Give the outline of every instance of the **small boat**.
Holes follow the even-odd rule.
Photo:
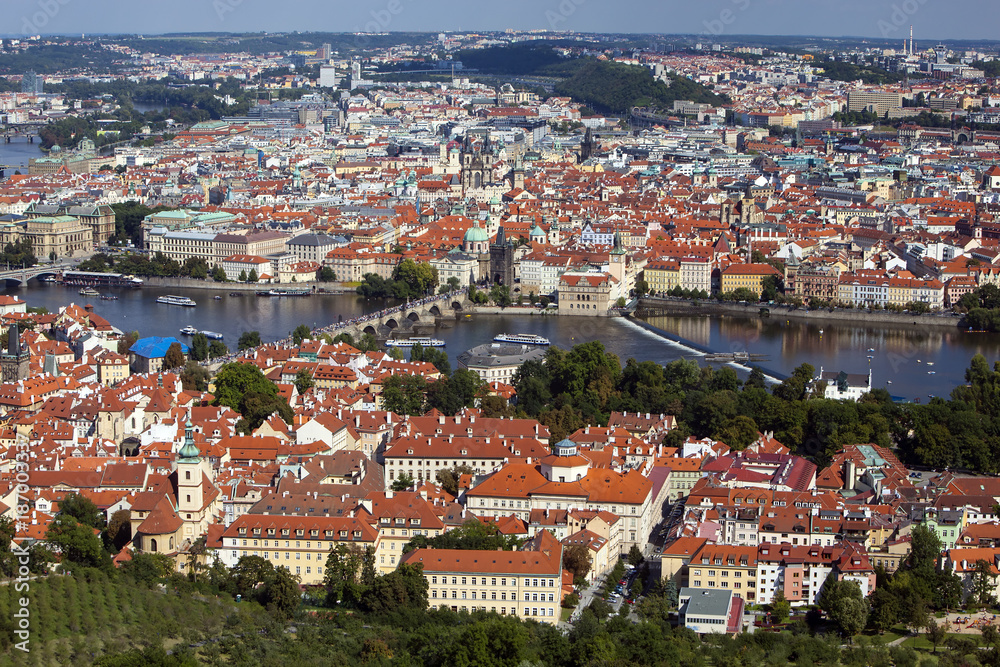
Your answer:
[[[85,287],[78,291],[80,295],[89,296],[100,296],[100,292],[93,288],[89,287]]]
[[[241,297],[244,295],[240,292],[230,292],[229,295],[231,297]]]
[[[182,306],[192,307],[196,306],[196,302],[187,297],[184,297],[172,295],[165,295],[157,298],[157,303]]]
[[[308,296],[312,293],[307,289],[292,290],[278,289],[270,289],[267,294],[270,296]]]
[[[180,330],[180,334],[192,336],[199,332],[197,329],[191,325],[188,325],[181,329]]]
[[[874,348],[868,348],[867,352],[872,353],[875,351]]]
[[[99,297],[103,300],[118,300],[118,296],[114,295],[102,295]]]
[[[545,346],[550,345],[550,340],[539,335],[525,334],[509,334],[503,333],[493,337],[495,342],[535,345]]]
[[[385,344],[388,347],[398,347],[403,348],[412,347],[419,344],[424,347],[445,347],[445,341],[427,337],[412,337],[408,339],[387,340]]]
[[[224,336],[220,333],[205,330],[199,332],[207,338],[215,340],[222,340]]]
[[[935,362],[929,361],[925,363],[927,364],[925,365],[929,366],[933,366]]]
[[[824,330],[822,329],[819,330],[819,335],[822,336],[824,332]]]
[[[218,295],[216,295],[215,297],[214,295],[214,300],[222,300],[222,297]]]
[[[57,280],[55,276],[47,275],[49,276],[43,276],[39,278],[39,281],[43,283],[53,283],[57,282]]]
[[[937,373],[934,371],[928,371],[928,372],[929,375],[933,375]]]

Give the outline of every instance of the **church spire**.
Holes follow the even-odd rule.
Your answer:
[[[196,463],[200,457],[200,451],[194,442],[193,433],[193,425],[189,417],[185,425],[185,438],[183,447],[179,450],[179,456],[182,461],[186,463]]]

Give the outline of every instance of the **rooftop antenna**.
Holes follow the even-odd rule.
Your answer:
[[[910,52],[909,54],[911,57],[914,53],[913,32],[913,27],[911,23],[910,28]]]

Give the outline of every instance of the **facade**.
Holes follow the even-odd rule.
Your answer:
[[[285,566],[292,574],[299,575],[301,585],[319,585],[323,583],[325,563],[332,549],[342,544],[362,550],[369,547],[377,551],[380,543],[378,531],[366,521],[356,517],[336,517],[324,516],[308,517],[281,515],[245,514],[236,519],[223,533],[218,558],[228,567],[236,565],[241,557],[250,555],[263,557],[276,567]]]
[[[459,367],[475,372],[479,377],[488,382],[499,382],[511,384],[513,377],[517,370],[522,364],[528,361],[544,359],[546,349],[538,346],[497,343],[487,343],[467,350],[458,356],[457,361]]]
[[[560,277],[558,291],[558,309],[560,315],[607,316],[610,308],[618,298],[619,281],[613,276],[607,273],[587,272],[566,272]]]
[[[783,277],[779,271],[769,264],[733,264],[725,268],[721,273],[720,291],[724,293],[731,292],[739,288],[747,288],[759,296],[762,292],[764,278],[768,276]]]
[[[897,92],[891,92],[879,90],[870,90],[868,91],[852,91],[848,93],[847,98],[848,111],[872,111],[882,118],[892,108],[902,107],[902,94]]]
[[[18,324],[13,323],[8,330],[8,341],[7,350],[0,355],[0,372],[3,384],[14,383],[27,379],[29,375],[30,352],[20,339]]]
[[[89,225],[84,224],[76,217],[63,215],[59,216],[29,218],[25,223],[0,227],[0,243],[14,243],[20,241],[30,241],[37,258],[48,258],[54,253],[57,258],[77,256],[93,251],[94,239],[92,229]]]
[[[421,566],[428,585],[429,606],[448,608],[454,611],[488,611],[554,624],[559,622],[562,597],[562,544],[547,531],[542,531],[521,551],[496,551],[433,549],[418,549],[410,552],[402,558],[401,563]]]

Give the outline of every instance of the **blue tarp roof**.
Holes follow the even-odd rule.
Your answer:
[[[129,349],[129,350],[139,356],[147,358],[163,358],[172,343],[180,343],[183,354],[187,355],[189,350],[185,344],[173,337],[148,337],[137,340]]]

